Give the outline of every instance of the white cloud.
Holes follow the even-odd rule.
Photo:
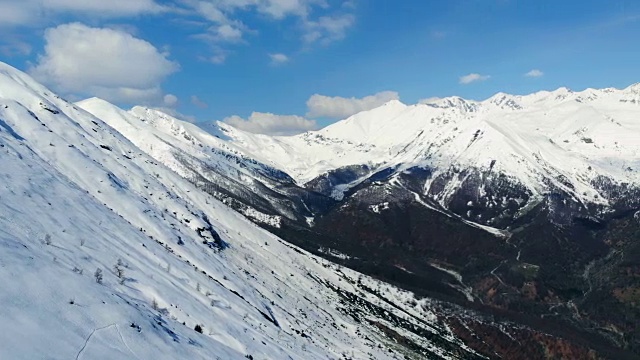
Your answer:
[[[37,21],[38,18],[42,16],[43,9],[39,8],[34,1],[24,1],[24,2],[8,0],[0,1],[0,28],[13,26],[24,25]]]
[[[223,64],[226,60],[231,51],[226,48],[227,44],[240,43],[246,43],[243,37],[245,31],[249,32],[253,32],[241,23],[237,22],[230,22],[225,24],[215,25],[210,27],[204,32],[193,35],[191,37],[202,41],[208,44],[212,55],[206,56],[207,57],[200,56],[201,59],[215,64]]]
[[[193,94],[190,98],[191,104],[199,108],[204,109],[208,108],[208,104],[200,99],[198,96],[194,95]]]
[[[216,47],[213,50],[214,54],[210,56],[207,57],[201,56],[197,58],[201,61],[208,62],[218,65],[224,64],[229,54],[229,52]]]
[[[79,98],[89,96],[95,96],[111,102],[121,102],[135,105],[140,104],[152,104],[161,103],[163,100],[163,92],[160,86],[156,86],[148,88],[114,87],[90,86],[84,91],[78,91],[66,96],[73,98]]]
[[[241,130],[255,133],[273,135],[291,135],[300,133],[311,130],[317,129],[317,125],[315,121],[294,115],[277,115],[270,113],[253,112],[248,119],[244,119],[236,115],[226,118],[222,121]]]
[[[165,96],[164,94],[163,101],[164,105],[168,107],[175,107],[178,103],[178,97],[172,94],[166,94]]]
[[[343,15],[329,16],[325,16],[321,17],[317,20],[305,20],[304,23],[305,32],[302,37],[304,42],[308,44],[319,43],[325,45],[335,41],[342,40],[345,36],[347,31],[355,22],[355,17],[350,14],[341,14]]]
[[[195,39],[201,40],[211,45],[212,48],[216,50],[220,47],[218,44],[223,43],[241,43],[245,41],[242,38],[243,32],[242,28],[239,26],[228,24],[221,25],[216,25],[211,27],[207,29],[207,31],[202,33],[191,36]]]
[[[467,75],[459,77],[459,83],[462,84],[469,84],[475,82],[484,81],[489,79],[491,77],[488,75],[483,75],[475,73],[472,73]]]
[[[437,97],[430,97],[428,98],[421,99],[417,102],[420,104],[431,104],[437,102],[443,98]]]
[[[266,14],[276,19],[281,19],[289,15],[307,16],[310,8],[313,3],[318,3],[317,1],[303,0],[267,0],[258,2],[258,10],[262,13]]]
[[[40,0],[47,8],[59,11],[70,11],[86,13],[102,16],[124,16],[137,15],[142,13],[157,12],[164,10],[164,7],[151,0],[111,0],[107,1],[101,0]]]
[[[104,28],[93,28],[77,23],[71,23],[48,29],[45,33],[45,52],[39,56],[36,65],[29,70],[37,79],[54,86],[60,91],[68,93],[76,93],[99,96],[112,101],[127,101],[150,102],[162,100],[161,82],[169,75],[178,70],[178,64],[166,58],[167,54],[161,52],[150,43],[119,30]]]
[[[533,69],[525,74],[523,75],[526,77],[534,77],[532,78],[542,77],[544,74],[541,70],[537,69]]]
[[[356,0],[347,0],[342,3],[342,7],[345,8],[350,9],[354,9],[357,7]]]
[[[274,65],[278,65],[283,64],[289,61],[289,57],[287,55],[280,53],[277,53],[273,54],[269,54],[269,56],[271,60],[271,64]]]
[[[242,42],[242,30],[229,24],[225,24],[216,28],[215,31],[216,36],[220,41],[229,42]]]
[[[288,22],[287,26],[292,23],[300,27],[301,39],[306,45],[317,44],[327,44],[344,38],[348,29],[354,24],[355,18],[350,12],[354,11],[354,6],[334,6],[335,12],[329,12],[330,6],[328,1],[324,0],[182,0],[182,2],[196,14],[213,24],[204,32],[195,37],[207,42],[211,45],[228,42],[242,42],[242,35],[248,33],[256,34],[258,32],[238,20],[240,13],[256,13],[273,20],[280,21],[289,18],[297,18],[298,22]],[[324,16],[314,16],[318,7],[326,11]],[[352,3],[350,1],[342,1],[343,5]]]
[[[399,93],[391,91],[385,91],[369,96],[358,98],[331,97],[317,94],[311,96],[307,102],[308,111],[307,116],[313,118],[320,117],[324,117],[340,119],[348,117],[356,113],[372,109],[378,107],[391,100],[399,100]]]
[[[59,15],[65,13],[74,13],[78,15],[85,15],[100,18],[108,18],[134,16],[147,13],[155,13],[166,11],[166,7],[160,5],[153,0],[84,0],[80,1],[76,0],[0,0],[0,27],[42,24],[46,19],[50,19],[52,15]]]
[[[38,27],[44,27],[54,22],[60,23],[60,19],[73,17],[92,20],[101,20],[161,13],[171,13],[177,17],[177,21],[183,21],[200,27],[193,37],[202,40],[210,46],[210,52],[199,56],[217,64],[224,63],[227,57],[230,44],[244,44],[248,34],[257,35],[258,31],[244,23],[240,19],[257,22],[264,18],[281,23],[281,32],[298,34],[302,43],[306,46],[318,44],[324,45],[343,39],[355,22],[355,6],[353,0],[338,0],[334,1],[322,0],[0,0],[0,29],[26,25]],[[104,27],[105,21],[99,23]]]
[[[327,8],[329,4],[324,0],[186,0],[185,2],[189,3],[200,10],[209,14],[209,17],[218,20],[224,16],[240,10],[247,11],[256,11],[273,19],[280,20],[286,17],[291,16],[305,17],[310,14],[314,6]]]
[[[217,5],[210,2],[202,1],[197,1],[195,2],[191,1],[191,7],[199,14],[207,20],[217,24],[221,24],[229,22],[228,18],[221,9]]]

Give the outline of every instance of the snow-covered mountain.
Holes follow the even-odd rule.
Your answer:
[[[497,95],[481,103],[451,97],[411,106],[395,101],[317,131],[289,137],[271,137],[243,132],[221,122],[205,130],[153,109],[138,107],[126,111],[97,98],[70,104],[22,73],[0,62],[0,278],[4,286],[0,358],[66,358],[373,359],[594,357],[631,358],[638,350],[640,335],[627,320],[640,318],[633,304],[635,267],[640,225],[633,213],[640,209],[637,185],[638,86],[573,93],[565,89],[526,96]]]
[[[432,169],[432,181],[424,184],[426,192],[449,173],[472,169],[484,174],[502,174],[513,182],[525,187],[533,198],[557,189],[567,192],[581,202],[608,205],[610,200],[600,187],[604,178],[614,183],[640,184],[640,123],[638,117],[640,106],[640,85],[636,84],[622,90],[608,89],[573,92],[565,88],[550,92],[544,91],[525,96],[514,96],[500,93],[482,102],[470,101],[455,97],[433,100],[428,103],[408,106],[394,100],[378,108],[360,113],[321,130],[288,137],[271,137],[243,132],[224,124],[219,124],[233,140],[256,158],[285,172],[301,183],[306,183],[333,170],[345,167],[366,165],[368,169],[359,180],[384,169],[392,169],[396,173],[417,167]],[[429,192],[445,208],[465,180],[446,181],[445,188]],[[357,184],[357,179],[346,186],[343,190]]]
[[[295,136],[275,137],[252,134],[218,123],[227,140],[249,157],[290,175],[300,186],[336,200],[335,204],[315,213],[306,225],[283,222],[282,228],[269,230],[310,250],[325,247],[353,256],[342,263],[409,288],[450,296],[454,295],[437,286],[442,282],[470,300],[519,313],[532,313],[546,318],[549,314],[575,324],[572,333],[586,328],[611,342],[640,354],[640,331],[627,320],[640,318],[636,304],[638,266],[640,201],[640,84],[621,89],[588,89],[577,93],[565,88],[522,96],[498,94],[484,101],[471,101],[453,97],[408,106],[396,101],[358,114],[323,129]]]
[[[283,218],[302,221],[334,201],[299,187],[289,175],[271,166],[258,162],[233,143],[204,131],[195,125],[181,121],[157,110],[140,107],[136,107],[129,111],[125,111],[103,100],[94,98],[77,103],[77,105],[103,120],[134,143],[138,147],[155,159],[252,220],[278,227]]]
[[[294,136],[274,137],[244,132],[219,122],[215,137],[194,126],[155,110],[138,107],[127,112],[98,99],[85,100],[77,105],[106,121],[154,158],[189,179],[255,220],[277,225],[283,217],[294,220],[312,219],[365,180],[384,178],[393,186],[398,185],[397,177],[413,171],[426,171],[416,194],[421,200],[458,217],[496,233],[506,230],[512,222],[554,193],[566,194],[590,216],[608,212],[628,195],[628,187],[640,183],[640,144],[640,126],[636,120],[640,84],[622,90],[608,89],[573,92],[565,88],[523,96],[514,96],[500,93],[482,102],[470,101],[455,97],[432,100],[427,103],[408,106],[394,100],[378,108],[360,113],[321,130]],[[317,193],[328,195],[328,199],[319,198]]]
[[[579,182],[579,175],[588,176],[579,165],[597,166],[594,172],[605,173],[622,181],[638,180],[638,174],[628,172],[628,167],[636,164],[640,147],[636,140],[640,129],[637,120],[640,92],[640,85],[636,84],[622,90],[608,89],[573,92],[565,88],[550,92],[544,91],[525,96],[514,96],[500,93],[482,102],[470,101],[456,97],[434,100],[428,103],[406,106],[395,99],[378,108],[360,113],[320,130],[289,137],[270,137],[242,132],[223,124],[229,135],[248,150],[252,150],[304,183],[328,171],[349,165],[376,164],[391,166],[400,164],[435,166],[455,162],[461,165],[489,167],[491,160],[495,160],[494,169],[516,173],[524,169],[528,177],[533,172],[550,174],[540,163],[545,162]],[[531,153],[539,153],[542,159],[533,158]]]
[[[154,122],[155,132],[136,122],[130,113],[121,112],[97,100],[82,103],[102,106],[101,118],[112,120],[117,117],[120,133],[103,120],[58,97],[26,75],[0,63],[0,276],[3,290],[0,294],[0,359],[66,358],[74,359],[328,359],[391,359],[428,357],[455,358],[480,357],[460,340],[434,312],[431,302],[304,252],[263,230],[182,177],[188,173],[167,152],[166,140],[177,148],[176,135],[184,137],[181,154],[195,158],[204,156],[187,136],[169,122]],[[232,170],[249,174],[269,172],[256,163],[244,162]],[[147,141],[132,141],[124,137],[145,131]],[[209,136],[201,141],[216,142]],[[224,162],[222,170],[231,171]]]

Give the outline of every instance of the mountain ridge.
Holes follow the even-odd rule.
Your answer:
[[[70,105],[17,70],[8,69],[9,82],[0,76],[0,141],[8,155],[2,205],[10,217],[1,217],[0,245],[19,255],[0,258],[18,272],[31,276],[28,263],[20,261],[34,255],[59,278],[47,276],[33,284],[51,283],[48,294],[67,281],[101,299],[109,292],[119,295],[113,309],[118,315],[128,302],[140,308],[107,324],[93,320],[86,326],[67,326],[76,333],[62,332],[72,344],[81,343],[83,331],[109,326],[88,349],[95,355],[111,335],[124,337],[119,343],[129,344],[136,334],[121,331],[129,317],[150,336],[128,352],[150,354],[154,351],[143,344],[166,341],[172,332],[186,347],[188,338],[207,346],[190,348],[190,355],[205,357],[208,349],[236,359],[243,356],[324,358],[328,356],[352,358],[528,358],[562,354],[574,358],[631,358],[640,350],[638,329],[627,321],[638,316],[633,304],[633,281],[640,228],[636,215],[640,193],[631,180],[625,187],[618,178],[634,180],[634,172],[618,172],[619,164],[602,157],[630,150],[607,142],[624,125],[629,132],[621,145],[634,137],[633,91],[618,96],[615,107],[562,99],[551,113],[563,118],[566,128],[555,127],[554,118],[523,130],[505,124],[544,116],[546,108],[530,112],[503,106],[513,100],[498,96],[487,111],[475,109],[470,119],[468,106],[445,108],[394,103],[377,111],[380,125],[398,114],[404,126],[399,129],[354,125],[375,135],[360,142],[356,135],[306,133],[293,138],[252,135],[222,124],[218,137],[154,109],[139,107],[126,111],[97,98]],[[81,284],[90,275],[71,281],[75,268],[105,268],[105,292]],[[107,271],[119,258],[133,266],[124,269],[130,279],[119,285],[116,271]],[[100,254],[81,244],[77,238],[93,238],[90,232],[99,232]],[[209,333],[196,339],[188,333],[199,320]],[[573,170],[572,164],[593,165],[594,175]],[[181,345],[163,345],[168,357],[182,349]],[[34,203],[31,197],[54,205],[55,213]],[[59,226],[67,216],[78,217],[76,226]],[[584,131],[572,134],[585,117],[592,124]],[[230,341],[230,334],[241,334],[243,326],[251,335]],[[581,193],[584,188],[594,190],[602,201]],[[104,232],[99,226],[104,222],[119,225]],[[55,310],[69,306],[57,296]],[[27,215],[31,208],[38,209],[35,221]],[[60,354],[70,354],[75,346],[66,346]],[[315,328],[300,327],[314,318]],[[27,309],[13,306],[9,311],[23,313]],[[18,296],[19,285],[6,295]],[[564,144],[560,151],[548,139]],[[61,174],[47,179],[35,174]],[[367,112],[354,118],[367,121]],[[289,171],[309,167],[308,173]],[[218,331],[212,324],[228,324]],[[543,157],[558,153],[559,159]],[[57,251],[58,244],[70,251]]]
[[[266,232],[151,156],[103,120],[60,98],[20,71],[0,63],[0,179],[0,276],[5,290],[0,294],[2,323],[0,357],[13,359],[56,358],[111,359],[115,358],[274,359],[299,358],[396,358],[427,356],[439,358],[480,357],[436,320],[426,299],[417,299],[411,308],[402,304],[415,296],[312,255]],[[104,112],[141,122],[111,107]],[[391,335],[402,338],[407,346],[396,344]],[[157,136],[152,144],[164,143]]]
[[[640,129],[633,119],[636,108],[627,98],[636,92],[633,85],[623,90],[588,90],[575,92],[562,88],[552,92],[540,92],[525,96],[497,94],[482,102],[474,102],[477,109],[470,113],[458,107],[433,107],[428,104],[404,105],[397,101],[390,102],[378,108],[358,114],[320,130],[295,136],[281,137],[256,136],[226,127],[229,136],[249,153],[260,152],[263,160],[293,176],[300,183],[305,183],[324,173],[348,166],[361,165],[373,166],[379,170],[385,167],[409,168],[414,166],[445,167],[452,164],[464,167],[499,168],[517,179],[534,191],[542,176],[559,187],[566,187],[565,181],[555,180],[558,176],[569,180],[575,196],[585,201],[605,204],[606,200],[591,183],[597,176],[604,176],[620,183],[638,183],[640,179],[637,171],[639,148],[635,140],[640,134]],[[526,106],[508,106],[505,110],[503,103],[513,104],[518,102]],[[467,100],[453,98],[467,105]]]

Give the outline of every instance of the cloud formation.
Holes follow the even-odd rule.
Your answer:
[[[476,73],[472,73],[467,75],[459,77],[459,83],[462,84],[469,84],[475,82],[485,81],[489,79],[491,77],[488,75],[483,75]]]
[[[443,98],[437,97],[430,97],[428,98],[419,99],[418,104],[432,104],[437,102]]]
[[[223,41],[230,42],[238,42],[242,41],[242,31],[237,27],[233,26],[229,24],[225,24],[220,26],[215,30],[219,39]]]
[[[351,1],[343,1],[330,4],[324,0],[183,0],[183,4],[192,12],[208,22],[204,31],[193,36],[208,43],[211,47],[212,55],[206,58],[211,62],[219,64],[226,60],[228,53],[220,44],[228,43],[245,43],[245,34],[258,34],[250,26],[238,20],[241,13],[254,13],[273,21],[296,20],[285,24],[298,27],[301,41],[307,46],[314,44],[326,45],[344,38],[348,29],[352,27],[356,17],[352,14],[354,7]],[[319,17],[318,12],[323,13]]]
[[[163,101],[164,105],[170,107],[175,107],[178,103],[178,97],[172,94],[166,94],[165,96],[164,94]]]
[[[349,98],[339,97],[331,97],[323,95],[315,94],[310,97],[306,103],[308,108],[307,117],[316,118],[323,117],[337,119],[343,119],[359,112],[369,110],[378,107],[391,100],[399,100],[399,93],[391,91],[378,92],[379,93],[361,98],[357,98],[353,97]]]
[[[533,69],[523,75],[526,77],[534,77],[532,78],[542,77],[544,74],[541,70],[537,69]]]
[[[289,57],[287,55],[280,53],[277,53],[273,54],[269,54],[269,57],[272,65],[280,65],[285,63],[289,61]]]
[[[306,47],[317,44],[324,45],[343,39],[355,22],[355,6],[352,0],[336,0],[330,2],[326,0],[108,0],[0,0],[0,28],[5,30],[27,26],[38,28],[43,28],[53,23],[60,23],[61,19],[90,19],[93,24],[105,24],[105,19],[131,18],[145,15],[170,14],[174,20],[183,21],[197,27],[191,37],[202,41],[209,46],[199,57],[214,64],[223,64],[232,52],[234,45],[247,44],[249,35],[261,36],[257,29],[259,21],[278,23],[285,33],[297,34],[301,44]],[[12,37],[6,37],[0,41],[4,53],[16,53],[20,49],[9,48],[8,41]]]
[[[59,11],[72,11],[86,13],[90,13],[94,15],[107,16],[126,16],[137,15],[142,13],[159,12],[166,9],[153,0],[111,0],[107,1],[101,0],[41,0],[37,1],[50,9],[55,9]]]
[[[316,121],[308,118],[325,118],[342,119],[359,112],[369,110],[380,106],[391,100],[399,100],[398,92],[386,91],[361,98],[356,98],[332,97],[316,94],[310,97],[307,102],[308,112],[305,117],[294,115],[279,115],[270,113],[254,112],[246,119],[236,115],[225,118],[222,121],[232,126],[242,130],[254,133],[272,135],[292,135],[318,129]]]
[[[304,19],[303,25],[305,32],[303,35],[303,41],[308,44],[317,43],[325,45],[335,41],[342,40],[345,36],[346,32],[355,22],[355,17],[350,14],[340,14],[342,15],[326,16],[321,17],[317,20]]]
[[[294,115],[278,115],[270,113],[253,112],[248,119],[243,119],[242,117],[235,115],[224,119],[223,122],[242,130],[254,133],[273,135],[292,135],[302,133],[311,130],[317,129],[317,125],[315,121]]]
[[[59,91],[72,94],[98,96],[110,101],[121,101],[147,103],[162,100],[163,95],[160,85],[165,78],[179,69],[178,64],[168,59],[167,54],[160,51],[151,44],[120,30],[105,28],[94,28],[78,23],[70,23],[47,29],[45,33],[45,44],[44,53],[39,55],[37,63],[28,71],[42,82],[55,86]]]
[[[0,0],[0,27],[21,26],[30,26],[36,24],[42,24],[44,19],[48,18],[52,15],[58,15],[64,13],[74,13],[80,15],[86,15],[101,18],[109,18],[133,16],[139,15],[145,13],[157,13],[169,10],[164,6],[160,5],[153,0],[84,0],[80,1],[76,0]]]

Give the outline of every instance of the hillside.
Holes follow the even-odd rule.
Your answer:
[[[98,359],[133,358],[251,359],[401,358],[428,355],[453,359],[474,354],[432,314],[428,300],[415,300],[412,295],[299,250],[253,224],[148,155],[104,121],[67,102],[13,68],[0,65],[0,141],[2,186],[0,190],[0,278],[5,288],[0,296],[2,323],[0,357],[15,359],[54,358]],[[404,338],[409,347],[397,343],[379,329],[383,327]],[[431,339],[416,335],[417,330],[432,334]],[[358,308],[344,298],[358,299]],[[364,289],[378,289],[382,297]],[[414,305],[399,309],[407,301]],[[193,330],[199,324],[203,333]]]
[[[0,205],[0,276],[7,289],[2,295],[4,324],[2,358],[88,358],[353,359],[594,358],[631,359],[638,353],[636,287],[639,222],[634,112],[634,88],[573,93],[565,89],[521,97],[499,95],[481,103],[452,98],[410,107],[395,101],[318,131],[290,137],[270,137],[242,132],[222,123],[213,134],[156,110],[140,107],[126,111],[95,97],[72,105],[11,66],[0,66],[0,150],[2,154]]]
[[[321,257],[391,283],[425,297],[477,311],[473,316],[491,329],[502,321],[523,325],[533,331],[569,339],[573,345],[592,347],[614,358],[629,356],[625,351],[639,349],[635,327],[634,284],[638,224],[634,215],[640,208],[637,172],[633,171],[637,153],[635,115],[637,85],[623,90],[609,89],[574,92],[566,89],[523,96],[499,94],[481,103],[454,97],[411,106],[394,101],[374,110],[363,112],[319,131],[295,136],[278,137],[250,134],[221,123],[211,134],[155,110],[137,107],[127,112],[95,98],[78,104],[110,124],[151,155],[173,169],[201,189],[224,202],[270,232]],[[459,327],[456,332],[484,355],[519,358],[508,350],[514,347],[514,339],[495,336],[486,327],[480,340],[472,340]],[[536,351],[556,353],[548,343],[529,339],[525,341]],[[457,321],[463,313],[447,311]],[[485,343],[495,344],[489,349],[482,349]]]

